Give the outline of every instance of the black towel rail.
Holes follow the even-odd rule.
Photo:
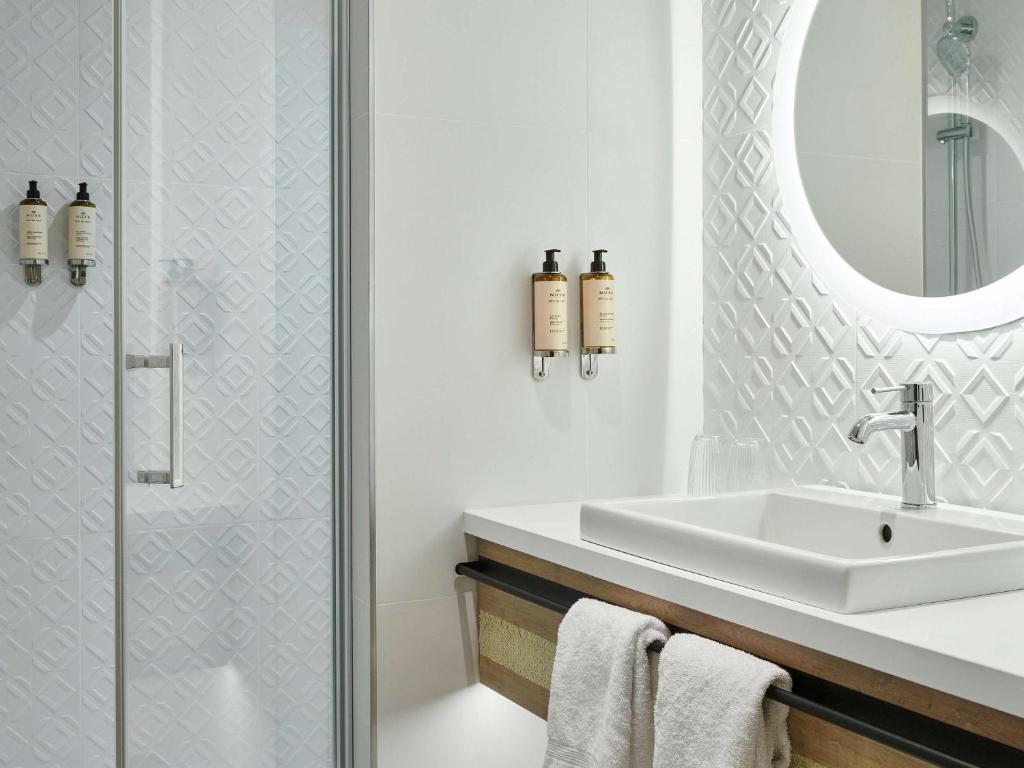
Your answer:
[[[791,671],[794,685],[792,692],[773,686],[765,694],[773,700],[940,768],[1024,768],[1024,752],[856,691],[807,674]],[[557,613],[564,615],[577,600],[592,596],[495,561],[481,560],[457,564],[456,573]],[[660,651],[662,643],[657,643],[649,650]],[[673,631],[686,632],[683,628],[672,627]]]

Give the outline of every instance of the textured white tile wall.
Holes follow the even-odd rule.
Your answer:
[[[460,512],[469,507],[676,490],[685,479],[686,445],[700,421],[699,227],[700,9],[699,2],[624,4],[608,0],[484,2],[376,0],[373,5],[372,115],[373,273],[378,759],[382,768],[413,763],[477,764],[482,756],[508,766],[535,764],[543,751],[544,725],[471,684],[476,679],[472,599],[452,575],[452,564],[468,556]],[[616,274],[620,354],[601,363],[601,376],[589,383],[579,378],[578,359],[556,360],[551,380],[539,385],[530,378],[529,278],[548,247],[560,247],[574,302],[577,274],[588,269],[591,248],[608,248],[609,269]],[[692,173],[683,185],[675,175],[686,169]]]
[[[1024,382],[1024,336],[1020,322],[983,332],[938,336],[907,333],[876,322],[833,300],[816,278],[807,258],[791,235],[774,176],[770,153],[771,90],[786,14],[791,4],[785,0],[751,3],[738,0],[704,0],[705,371],[706,429],[725,433],[759,435],[771,439],[779,477],[794,482],[823,482],[899,493],[899,459],[894,439],[885,435],[860,448],[845,440],[846,431],[859,414],[893,406],[891,396],[871,396],[870,386],[924,379],[936,386],[938,492],[948,501],[1024,512],[1024,411],[1019,400]]]
[[[112,339],[110,109],[112,70],[109,2],[44,0],[32,3],[0,3],[0,58],[4,59],[0,103],[0,297],[0,599],[3,634],[0,649],[0,713],[6,725],[0,734],[0,764],[26,766],[113,766],[113,592],[110,529],[112,522]],[[50,206],[50,264],[41,287],[28,289],[17,264],[17,207],[30,178],[36,178]],[[70,286],[66,264],[66,204],[75,197],[78,181],[87,181],[100,214],[99,261],[84,289]]]

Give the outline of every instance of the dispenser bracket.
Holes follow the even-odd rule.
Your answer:
[[[585,380],[591,380],[597,377],[599,369],[598,364],[599,356],[611,354],[615,354],[617,348],[613,347],[594,347],[581,349],[580,364],[580,371],[581,377]]]
[[[555,357],[564,357],[568,356],[568,351],[547,351],[535,350],[533,353],[533,377],[536,381],[541,382],[546,381],[550,373],[550,360]]]

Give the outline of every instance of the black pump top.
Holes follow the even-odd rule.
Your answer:
[[[79,185],[79,192],[77,193],[76,200],[81,201],[89,201],[90,197],[89,193],[87,189],[87,183],[82,181]]]
[[[26,198],[31,199],[40,199],[40,192],[38,188],[38,182],[35,180],[30,180],[28,190],[26,194]]]
[[[594,258],[590,266],[590,271],[593,273],[603,273],[608,271],[604,260],[604,255],[608,251],[605,249],[598,249],[593,251]]]
[[[555,254],[561,253],[560,249],[549,249],[545,251],[546,257],[543,266],[543,272],[548,273],[559,273],[559,265],[555,258]]]

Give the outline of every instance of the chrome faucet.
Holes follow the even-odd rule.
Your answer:
[[[858,444],[864,444],[872,433],[883,430],[899,430],[902,434],[902,473],[903,493],[902,508],[910,510],[932,509],[936,506],[934,454],[933,387],[930,383],[906,383],[895,387],[872,388],[871,393],[901,392],[901,410],[890,413],[875,413],[864,416],[855,423],[848,436],[851,441]]]

